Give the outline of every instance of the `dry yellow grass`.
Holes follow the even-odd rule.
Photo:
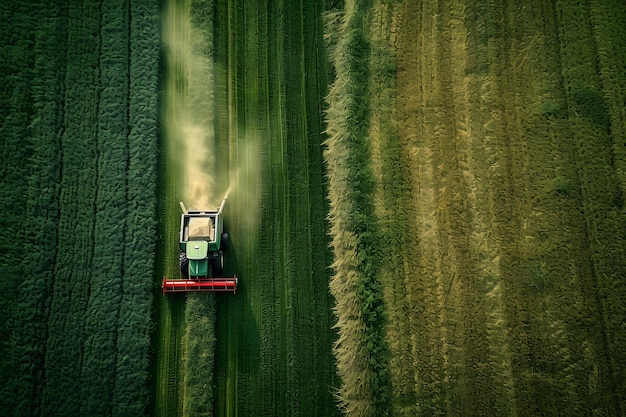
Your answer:
[[[612,73],[617,63],[605,52],[616,45],[591,27],[589,21],[616,23],[601,7],[593,10],[549,4],[520,4],[512,2],[373,2],[366,21],[370,52],[368,143],[374,183],[372,198],[380,234],[386,244],[380,272],[385,304],[385,331],[389,354],[392,415],[528,415],[565,409],[571,413],[612,412],[620,408],[619,394],[609,384],[623,378],[616,355],[621,338],[615,327],[607,340],[601,336],[609,313],[623,318],[618,296],[603,296],[624,266],[622,261],[609,260],[607,253],[622,253],[620,232],[614,228],[625,220],[610,204],[619,200],[616,169],[607,164],[609,154],[623,157],[618,127],[611,138],[589,120],[619,122],[624,116],[617,103],[624,99],[622,81]],[[593,83],[603,82],[618,91],[607,94],[610,120],[587,105],[602,101],[583,88],[565,90],[562,81],[576,87],[578,71]],[[333,198],[348,203],[350,182],[333,176],[335,167],[329,171]],[[604,72],[598,79],[592,64],[594,34],[599,41]],[[349,147],[338,151],[339,164],[351,155]],[[331,215],[331,224],[340,226],[341,220]],[[353,257],[358,253],[344,250],[342,256]]]

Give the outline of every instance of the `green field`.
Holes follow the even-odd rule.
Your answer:
[[[105,4],[68,2],[10,1],[0,6],[2,53],[0,65],[1,91],[0,147],[3,158],[0,191],[1,210],[0,307],[3,323],[0,338],[0,415],[142,415],[148,402],[150,377],[148,369],[152,320],[157,162],[158,84],[159,40],[157,3],[112,1]]]
[[[69,1],[13,0],[0,4],[0,154],[0,317],[0,416],[150,415],[157,416],[626,416],[626,3],[614,1],[374,0],[361,1],[155,0]],[[238,294],[161,294],[161,277],[178,277],[179,200],[189,207],[214,209],[226,193],[225,230],[231,235],[224,272],[239,276]]]

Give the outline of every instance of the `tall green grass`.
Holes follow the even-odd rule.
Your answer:
[[[69,5],[67,29],[73,36],[68,38],[67,51],[67,68],[65,74],[64,121],[61,142],[62,158],[58,228],[59,232],[56,248],[55,276],[50,299],[50,308],[44,377],[46,382],[41,407],[48,412],[64,414],[81,413],[84,409],[83,394],[91,382],[81,385],[81,389],[76,389],[75,381],[83,379],[83,347],[89,344],[85,318],[89,296],[95,244],[94,237],[95,204],[97,193],[97,166],[98,102],[100,67],[100,9],[95,3]],[[90,361],[92,357],[86,356],[84,360]]]
[[[150,339],[154,334],[152,310],[154,270],[156,246],[156,196],[159,123],[159,95],[160,24],[159,5],[157,1],[130,2],[130,52],[127,143],[128,143],[127,206],[123,276],[117,333],[116,376],[112,411],[118,415],[142,415],[146,413],[150,395],[150,374],[149,370],[151,351]]]
[[[59,88],[48,89],[47,84],[58,81],[54,66],[62,63],[62,51],[52,54],[47,40],[54,28],[44,24],[38,27],[38,21],[46,14],[38,7],[33,9],[29,4],[5,4],[0,5],[0,37],[5,45],[0,60],[1,101],[0,118],[0,152],[4,156],[0,174],[0,313],[4,319],[0,331],[0,373],[3,377],[0,387],[0,414],[7,415],[17,414],[29,415],[38,411],[43,387],[42,380],[46,340],[46,302],[52,275],[49,264],[54,262],[54,253],[47,250],[56,243],[56,219],[58,207],[58,191],[59,163],[58,146],[60,125],[58,115],[62,100]],[[52,6],[48,11],[53,17],[59,10]]]
[[[4,56],[2,82],[9,82],[3,97],[2,127],[4,140],[1,146],[9,169],[2,176],[2,218],[10,222],[2,241],[10,244],[1,256],[3,279],[2,306],[6,306],[1,365],[3,381],[0,391],[0,415],[144,415],[147,400],[154,232],[156,137],[156,107],[159,39],[156,2],[132,6],[124,0],[105,4],[94,2],[60,4],[36,1],[5,5],[0,10],[3,25],[2,42],[13,45]]]
[[[100,31],[101,52],[99,58],[99,81],[104,87],[100,93],[97,118],[96,147],[98,153],[96,169],[97,192],[94,203],[94,247],[92,256],[91,281],[85,315],[85,330],[87,337],[83,354],[86,359],[81,371],[81,380],[85,382],[82,395],[86,398],[81,408],[81,414],[98,415],[109,413],[115,387],[116,369],[116,346],[119,308],[123,275],[125,227],[118,227],[125,223],[127,195],[126,189],[128,158],[127,132],[128,120],[128,108],[118,104],[129,100],[129,55],[117,53],[129,44],[129,21],[128,8],[124,1],[108,2],[101,10]],[[119,226],[112,228],[112,223]]]

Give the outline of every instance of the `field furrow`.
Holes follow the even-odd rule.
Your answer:
[[[87,337],[84,320],[89,296],[94,245],[94,219],[97,182],[97,148],[99,64],[99,49],[100,10],[95,5],[91,4],[86,6],[70,5],[68,17],[68,29],[77,35],[68,42],[67,53],[64,130],[60,145],[62,154],[60,208],[58,227],[60,231],[56,248],[55,278],[52,290],[44,377],[46,382],[41,406],[50,413],[64,414],[81,409],[82,389],[76,389],[76,381],[80,380],[81,368],[85,360],[83,350]]]

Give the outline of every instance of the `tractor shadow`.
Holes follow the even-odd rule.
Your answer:
[[[251,294],[248,290],[249,283],[245,268],[239,262],[236,242],[231,236],[225,262],[224,276],[230,276],[237,275],[238,283],[236,294],[228,293],[222,293],[216,294],[217,303],[216,314],[217,312],[216,329],[217,347],[215,355],[215,392],[216,410],[228,408],[237,406],[237,392],[244,392],[250,380],[258,379],[260,370],[261,358],[261,343],[258,327],[257,316],[252,307],[253,303]]]

